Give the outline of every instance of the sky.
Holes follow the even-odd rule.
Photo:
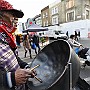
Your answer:
[[[26,18],[32,18],[37,15],[40,14],[41,14],[41,9],[42,9],[50,4],[54,3],[56,1],[60,1],[58,0],[5,0],[9,2],[13,5],[13,7],[20,10],[21,9],[24,13],[24,17],[22,19],[18,19],[22,22],[24,22],[28,19]]]

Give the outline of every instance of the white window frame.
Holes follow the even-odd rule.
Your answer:
[[[43,23],[44,27],[46,24],[45,20]]]
[[[52,8],[52,16],[54,13],[54,8]]]
[[[46,17],[48,17],[48,13],[46,11]]]
[[[45,18],[45,14],[43,12],[43,18]]]
[[[52,19],[52,25],[54,25],[58,24],[58,16],[53,16]]]
[[[55,14],[58,13],[58,7],[55,7]]]
[[[90,9],[86,8],[85,10],[85,19],[87,19],[86,14],[88,13],[86,11],[89,11],[89,17],[90,15]]]
[[[52,15],[59,13],[58,12],[58,7],[56,6],[52,8]]]
[[[48,26],[48,19],[46,22],[46,26]]]
[[[74,17],[73,17],[75,21],[75,10],[70,10],[72,11],[68,11],[66,14],[66,22],[68,22],[68,20],[67,15],[72,12],[74,12]]]

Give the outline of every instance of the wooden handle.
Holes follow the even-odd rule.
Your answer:
[[[30,70],[32,71],[36,68],[40,66],[41,65],[37,65],[31,69]]]
[[[42,80],[39,78],[35,76],[33,77],[36,79],[41,83],[42,83]]]
[[[37,77],[33,74],[34,78],[37,79],[41,84],[42,82],[42,80],[41,79]],[[32,71],[36,68],[40,66],[41,65],[37,65],[31,69],[29,70]]]

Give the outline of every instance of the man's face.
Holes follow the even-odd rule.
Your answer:
[[[13,14],[4,12],[4,15],[6,19],[5,19],[7,23],[8,23],[14,27],[17,28],[18,18],[14,17]]]
[[[75,36],[73,38],[75,41]]]
[[[17,28],[18,20],[18,18],[14,17],[12,20],[13,25],[16,29]]]

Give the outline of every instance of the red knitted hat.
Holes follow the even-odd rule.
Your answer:
[[[24,13],[20,10],[14,9],[12,5],[8,2],[4,0],[0,0],[0,11],[4,11],[8,12],[12,14],[16,17],[18,18],[22,18],[24,15]]]

